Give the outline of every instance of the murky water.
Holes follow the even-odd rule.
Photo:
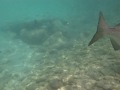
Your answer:
[[[111,44],[108,36],[101,39],[96,42],[92,45],[88,47],[88,44],[97,30],[98,19],[99,17],[99,12],[102,11],[106,21],[109,26],[113,27],[120,22],[120,1],[118,0],[73,0],[1,0],[0,3],[0,90],[120,90],[120,51],[114,51]]]

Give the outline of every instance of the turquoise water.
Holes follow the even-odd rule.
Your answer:
[[[88,44],[91,39],[96,31],[99,17],[99,12],[102,11],[105,17],[107,23],[110,27],[114,26],[120,22],[120,0],[0,0],[0,90],[120,90],[120,51],[114,51],[108,37],[105,37],[88,47]]]

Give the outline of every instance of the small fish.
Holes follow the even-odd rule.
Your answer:
[[[116,25],[116,26],[111,28],[107,26],[107,24],[106,23],[102,12],[100,12],[99,15],[99,19],[98,23],[97,30],[93,37],[89,43],[88,46],[92,45],[92,44],[104,36],[108,35],[110,39],[112,46],[114,49],[115,50],[120,50],[120,23]]]

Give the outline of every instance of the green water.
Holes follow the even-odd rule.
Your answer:
[[[96,31],[99,17],[99,12],[102,11],[104,15],[105,19],[107,23],[110,27],[114,26],[120,22],[120,0],[0,0],[0,90],[120,90],[120,51],[114,51],[110,42],[109,37],[105,37],[101,39],[92,45],[88,47],[88,44],[91,39]]]

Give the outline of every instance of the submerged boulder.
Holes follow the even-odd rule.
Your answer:
[[[51,38],[52,35],[53,37],[55,33],[56,36],[56,33],[61,32],[63,33],[67,31],[65,30],[68,30],[67,23],[66,21],[58,19],[44,19],[40,20],[35,20],[27,22],[24,22],[18,23],[14,25],[12,25],[12,27],[8,30],[14,33],[14,37],[15,36],[23,41],[28,44],[37,45],[41,44],[49,38]],[[54,38],[56,38],[55,36]]]
[[[49,36],[47,31],[44,29],[28,30],[24,29],[22,31],[21,29],[20,36],[21,40],[29,44],[40,44],[46,40]]]
[[[49,81],[48,88],[54,90],[56,90],[63,86],[63,84],[62,80],[61,80],[57,78],[54,79]]]

